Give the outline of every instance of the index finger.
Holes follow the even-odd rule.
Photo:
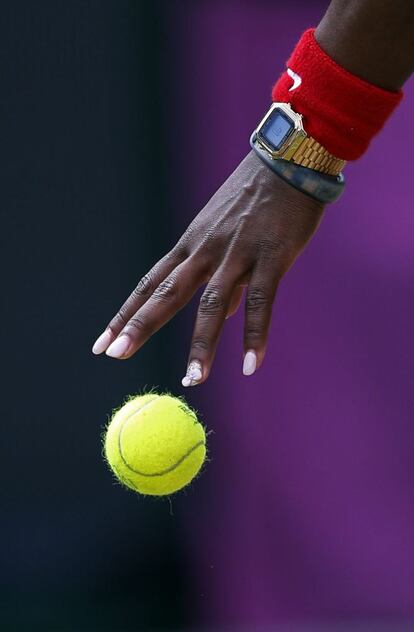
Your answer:
[[[126,359],[130,357],[157,331],[172,318],[181,309],[187,304],[197,290],[206,280],[206,267],[203,261],[188,258],[174,269],[161,283],[155,290],[147,301],[133,314],[120,333],[118,337],[107,350],[106,354],[112,357]]]
[[[123,304],[107,326],[102,334],[96,340],[92,348],[93,354],[100,354],[104,352],[117,337],[130,319],[145,303],[148,300],[155,290],[184,258],[175,248],[169,252],[150,269],[140,280],[128,298]]]

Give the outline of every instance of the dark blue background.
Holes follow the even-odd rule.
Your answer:
[[[176,233],[170,209],[167,156],[157,152],[157,143],[163,139],[162,112],[167,67],[163,45],[162,8],[157,3],[102,0],[22,2],[1,2],[0,39],[1,77],[0,125],[1,211],[1,248],[3,323],[1,336],[3,367],[1,466],[0,628],[29,630],[138,629],[183,623],[186,616],[183,609],[185,554],[178,539],[177,516],[171,516],[169,501],[148,502],[115,486],[101,456],[101,434],[109,413],[127,395],[147,385],[172,388],[171,373],[175,365],[174,341],[179,330],[179,321],[162,331],[134,360],[124,363],[91,355],[92,342],[147,269],[169,248]]]

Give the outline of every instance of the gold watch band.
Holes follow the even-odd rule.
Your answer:
[[[331,154],[313,138],[308,136],[301,143],[295,152],[291,157],[290,160],[298,164],[323,173],[334,176],[338,176],[347,162],[338,158]]]

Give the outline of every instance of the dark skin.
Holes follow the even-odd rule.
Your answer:
[[[316,29],[316,38],[321,47],[338,63],[354,74],[382,88],[394,91],[399,90],[414,71],[414,2],[410,0],[334,0],[330,4],[326,13]]]
[[[187,374],[182,382],[186,386],[205,382],[210,372],[225,318],[237,311],[246,287],[244,341],[244,372],[251,375],[264,360],[273,304],[279,282],[312,237],[323,216],[324,206],[283,181],[250,152],[195,218],[179,241],[141,280],[95,344],[94,351],[123,359],[129,358],[146,343],[148,339],[188,303],[198,289],[205,286],[199,306],[190,349]],[[321,47],[342,66],[368,81],[390,90],[398,90],[412,73],[414,56],[414,2],[399,0],[333,0],[316,31],[316,37]]]

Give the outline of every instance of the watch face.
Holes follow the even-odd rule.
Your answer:
[[[265,142],[274,151],[278,151],[283,145],[294,129],[294,124],[291,119],[279,110],[274,109],[259,131],[259,134]]]

